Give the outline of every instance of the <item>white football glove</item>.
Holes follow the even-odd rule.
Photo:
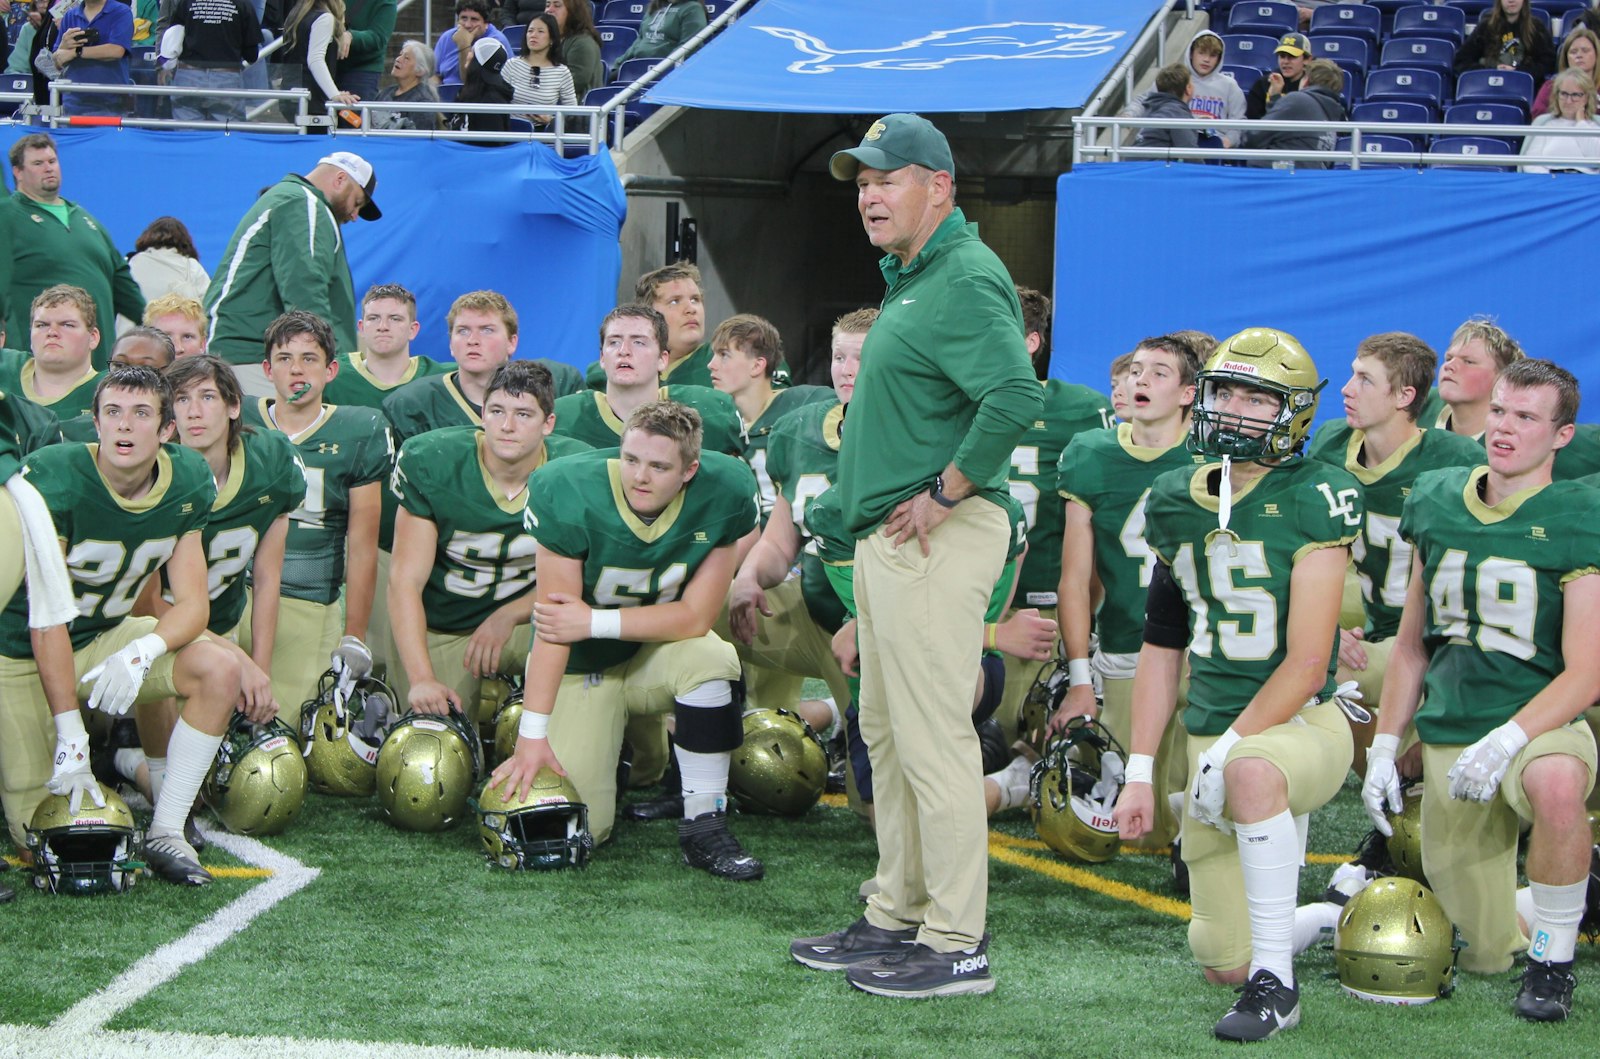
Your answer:
[[[1508,721],[1463,750],[1447,774],[1449,796],[1454,799],[1487,802],[1494,797],[1513,759],[1529,742],[1527,735],[1514,721]]]
[[[89,739],[78,713],[74,711],[54,718],[58,736],[54,761],[54,772],[47,784],[47,789],[54,794],[68,796],[70,813],[77,814],[82,804],[84,793],[88,793],[96,806],[103,808],[107,802],[91,770],[89,754]]]
[[[159,635],[152,633],[135,640],[89,671],[80,683],[94,682],[88,701],[89,707],[116,716],[124,714],[133,704],[152,664],[167,652],[167,645]]]
[[[1191,787],[1189,801],[1189,814],[1198,821],[1225,833],[1231,833],[1232,826],[1224,817],[1225,800],[1224,767],[1228,751],[1242,738],[1230,727],[1218,738],[1214,744],[1199,756],[1196,775]]]
[[[1375,828],[1386,837],[1392,836],[1392,829],[1385,811],[1397,813],[1403,810],[1403,802],[1395,760],[1400,744],[1400,737],[1392,735],[1380,734],[1375,736],[1367,752],[1367,764],[1362,791],[1362,797],[1367,813]]]
[[[330,656],[330,667],[337,679],[339,686],[347,692],[354,688],[355,684],[371,674],[373,667],[373,658],[370,650],[359,638],[347,635],[343,637]]]

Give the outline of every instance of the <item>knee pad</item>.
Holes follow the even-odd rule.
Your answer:
[[[730,752],[740,746],[743,740],[743,708],[745,699],[743,681],[732,681],[731,686],[731,700],[721,705],[698,705],[682,700],[677,701],[675,708],[675,729],[674,738],[677,746],[692,753],[717,753]],[[721,697],[721,688],[709,689],[712,693],[708,697]]]

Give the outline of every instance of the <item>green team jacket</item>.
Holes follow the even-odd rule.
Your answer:
[[[209,350],[234,364],[258,364],[263,358],[262,336],[270,323],[289,308],[313,312],[331,324],[339,349],[358,349],[355,330],[356,306],[351,275],[339,224],[322,193],[303,177],[292,173],[263,193],[243,216],[215,270],[204,300],[211,330]]]
[[[142,320],[145,300],[124,259],[109,235],[87,211],[65,199],[60,200],[69,208],[68,224],[63,225],[56,216],[18,191],[0,202],[0,295],[9,341],[26,348],[31,331],[30,308],[33,298],[47,287],[63,283],[82,287],[96,301],[100,341],[91,358],[95,370],[105,370],[115,338],[115,317],[119,313],[133,320]]]
[[[1010,458],[1023,433],[1039,418],[1044,399],[1024,346],[1020,306],[1012,279],[998,257],[983,244],[958,208],[939,226],[917,256],[905,267],[891,254],[879,262],[888,287],[880,315],[867,336],[848,430],[840,450],[839,483],[846,527],[858,540],[880,525],[898,503],[923,490],[952,462],[991,501],[1002,504]]]

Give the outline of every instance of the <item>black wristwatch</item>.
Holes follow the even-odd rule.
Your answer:
[[[929,491],[930,497],[934,502],[947,509],[953,509],[961,500],[947,497],[944,493],[944,483],[941,475],[937,475]]]

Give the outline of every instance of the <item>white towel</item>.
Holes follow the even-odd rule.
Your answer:
[[[16,504],[23,532],[23,545],[29,601],[29,624],[31,628],[42,629],[70,623],[79,614],[55,527],[47,506],[37,490],[19,472],[5,482],[5,487]]]

